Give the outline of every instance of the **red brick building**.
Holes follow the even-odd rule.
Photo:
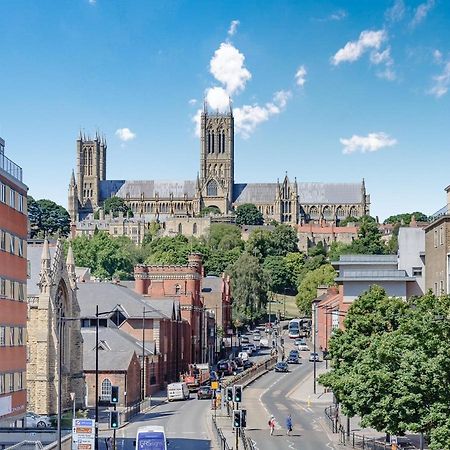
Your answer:
[[[140,265],[135,267],[135,291],[140,294],[153,300],[163,299],[168,297],[175,298],[179,301],[181,310],[181,317],[189,323],[190,327],[190,336],[188,340],[186,351],[188,361],[193,362],[198,362],[202,361],[202,350],[205,346],[204,337],[205,322],[203,303],[201,295],[201,288],[203,273],[202,256],[199,254],[190,254],[188,260],[188,264],[184,266],[178,265]]]
[[[0,137],[0,426],[9,426],[20,423],[25,413],[27,401],[26,388],[26,331],[27,313],[26,294],[27,272],[26,243],[28,230],[27,207],[27,187],[22,180],[22,169],[4,155],[4,142]]]

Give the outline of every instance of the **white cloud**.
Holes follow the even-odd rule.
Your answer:
[[[96,0],[88,0],[88,3],[92,5],[96,4]]]
[[[384,66],[383,70],[378,70],[376,73],[379,78],[382,78],[387,80],[392,81],[396,79],[396,74],[392,67],[394,63],[390,53],[390,47],[388,47],[382,51],[372,51],[370,55],[370,60],[372,64],[377,65],[383,64]]]
[[[339,10],[334,13],[331,14],[328,18],[329,20],[334,21],[339,21],[345,19],[347,16],[347,12],[344,10]]]
[[[195,114],[192,118],[192,122],[195,124],[194,127],[195,134],[198,138],[200,136],[200,132],[201,120],[202,109],[198,109]]]
[[[442,97],[448,92],[450,85],[450,61],[446,61],[443,72],[439,75],[433,76],[433,87],[427,92],[432,95],[438,98]]]
[[[443,56],[442,52],[437,49],[436,48],[433,52],[433,58],[434,60],[437,64],[441,64],[443,60]]]
[[[125,142],[130,141],[136,138],[136,134],[132,132],[129,128],[120,128],[116,130],[115,134],[121,141]]]
[[[236,33],[238,25],[240,24],[240,21],[238,20],[232,20],[229,28],[227,33],[229,36],[233,36]]]
[[[248,69],[244,67],[245,56],[229,42],[223,42],[215,52],[210,62],[210,72],[216,79],[224,85],[226,90],[229,95],[242,91],[245,87],[246,82],[251,79],[251,74]]]
[[[234,108],[233,112],[236,131],[239,134],[245,139],[249,138],[259,124],[268,120],[272,116],[281,113],[292,95],[290,91],[283,91],[283,90],[275,93],[271,102],[269,102],[262,106],[257,104],[253,105],[245,105],[241,107]]]
[[[306,81],[306,77],[307,71],[304,65],[301,65],[298,69],[295,75],[296,84],[301,87],[303,87]]]
[[[340,143],[344,146],[343,151],[344,154],[350,154],[359,151],[362,153],[371,152],[375,152],[383,148],[393,146],[397,144],[397,140],[391,137],[387,134],[383,132],[376,132],[374,133],[370,133],[366,136],[362,136],[354,135],[350,138],[341,138]]]
[[[387,33],[383,30],[374,31],[366,30],[360,33],[358,41],[350,41],[334,55],[331,61],[333,65],[337,65],[343,62],[353,62],[357,60],[367,51],[373,49],[378,50],[383,42],[387,39]]]
[[[194,105],[197,103],[197,100],[193,98],[188,101],[189,105],[193,106]]]
[[[387,9],[385,13],[385,19],[389,22],[397,22],[402,20],[405,14],[405,5],[403,0],[395,0],[393,5],[392,7]]]
[[[427,1],[421,4],[415,9],[414,16],[411,22],[410,21],[410,25],[413,29],[415,27],[423,21],[426,17],[435,4],[435,0],[427,0]]]
[[[230,101],[230,98],[224,88],[218,86],[207,89],[205,98],[207,102],[211,109],[215,111],[224,112],[228,110]]]

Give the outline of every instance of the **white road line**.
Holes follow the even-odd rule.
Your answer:
[[[255,442],[252,438],[251,440],[253,445],[254,450],[259,450],[259,447],[257,445],[256,440]]]

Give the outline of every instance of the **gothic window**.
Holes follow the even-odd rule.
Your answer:
[[[221,145],[222,143],[221,147],[222,153],[225,153],[225,144],[226,140],[225,139],[225,131],[222,131],[221,138]]]
[[[107,378],[106,378],[102,381],[101,386],[101,400],[104,401],[108,401],[111,399],[112,389],[112,385],[111,381]]]
[[[317,207],[313,206],[310,209],[309,214],[311,219],[318,219],[319,215]]]
[[[217,196],[218,194],[218,189],[217,182],[214,180],[212,180],[208,182],[207,187],[207,196]]]
[[[93,152],[92,148],[89,149],[88,158],[88,175],[92,175],[93,156],[92,152]]]
[[[330,207],[327,206],[323,208],[323,217],[325,220],[329,220],[332,219],[332,211]]]
[[[209,136],[209,153],[214,153],[214,151],[215,137],[214,132],[211,132]]]
[[[224,166],[222,165],[220,165],[220,177],[223,178],[224,176]]]
[[[358,217],[357,211],[355,207],[351,207],[350,209],[350,213],[349,216],[352,217],[356,217],[354,218]]]
[[[338,207],[336,211],[336,216],[340,219],[345,218],[345,211],[343,207]]]
[[[197,225],[195,222],[193,225],[193,234],[197,234]]]
[[[88,151],[89,150],[85,149],[83,151],[83,156],[84,174],[87,175],[88,175]]]

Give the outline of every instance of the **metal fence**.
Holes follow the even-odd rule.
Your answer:
[[[135,404],[131,406],[125,407],[127,408],[121,411],[120,412],[120,423],[123,423],[128,422],[135,416],[141,412],[145,410],[151,406],[151,399],[149,398]]]
[[[365,450],[392,450],[392,444],[388,442],[384,439],[379,437],[369,437],[349,430],[349,424],[346,428],[341,422],[341,417],[339,414],[339,405],[329,405],[325,410],[325,416],[332,432],[339,435],[339,442],[347,447]],[[416,447],[406,440],[403,442],[399,442],[397,446],[397,450],[402,450],[415,449]]]
[[[255,448],[253,441],[249,438],[246,437],[244,428],[241,431],[241,438],[243,445],[243,449],[246,450],[254,450]]]
[[[6,450],[42,450],[43,446],[41,442],[39,441],[24,441],[9,447],[6,447]]]
[[[213,429],[216,440],[219,446],[220,450],[233,450],[229,446],[221,430],[218,426],[214,416],[212,416]]]

